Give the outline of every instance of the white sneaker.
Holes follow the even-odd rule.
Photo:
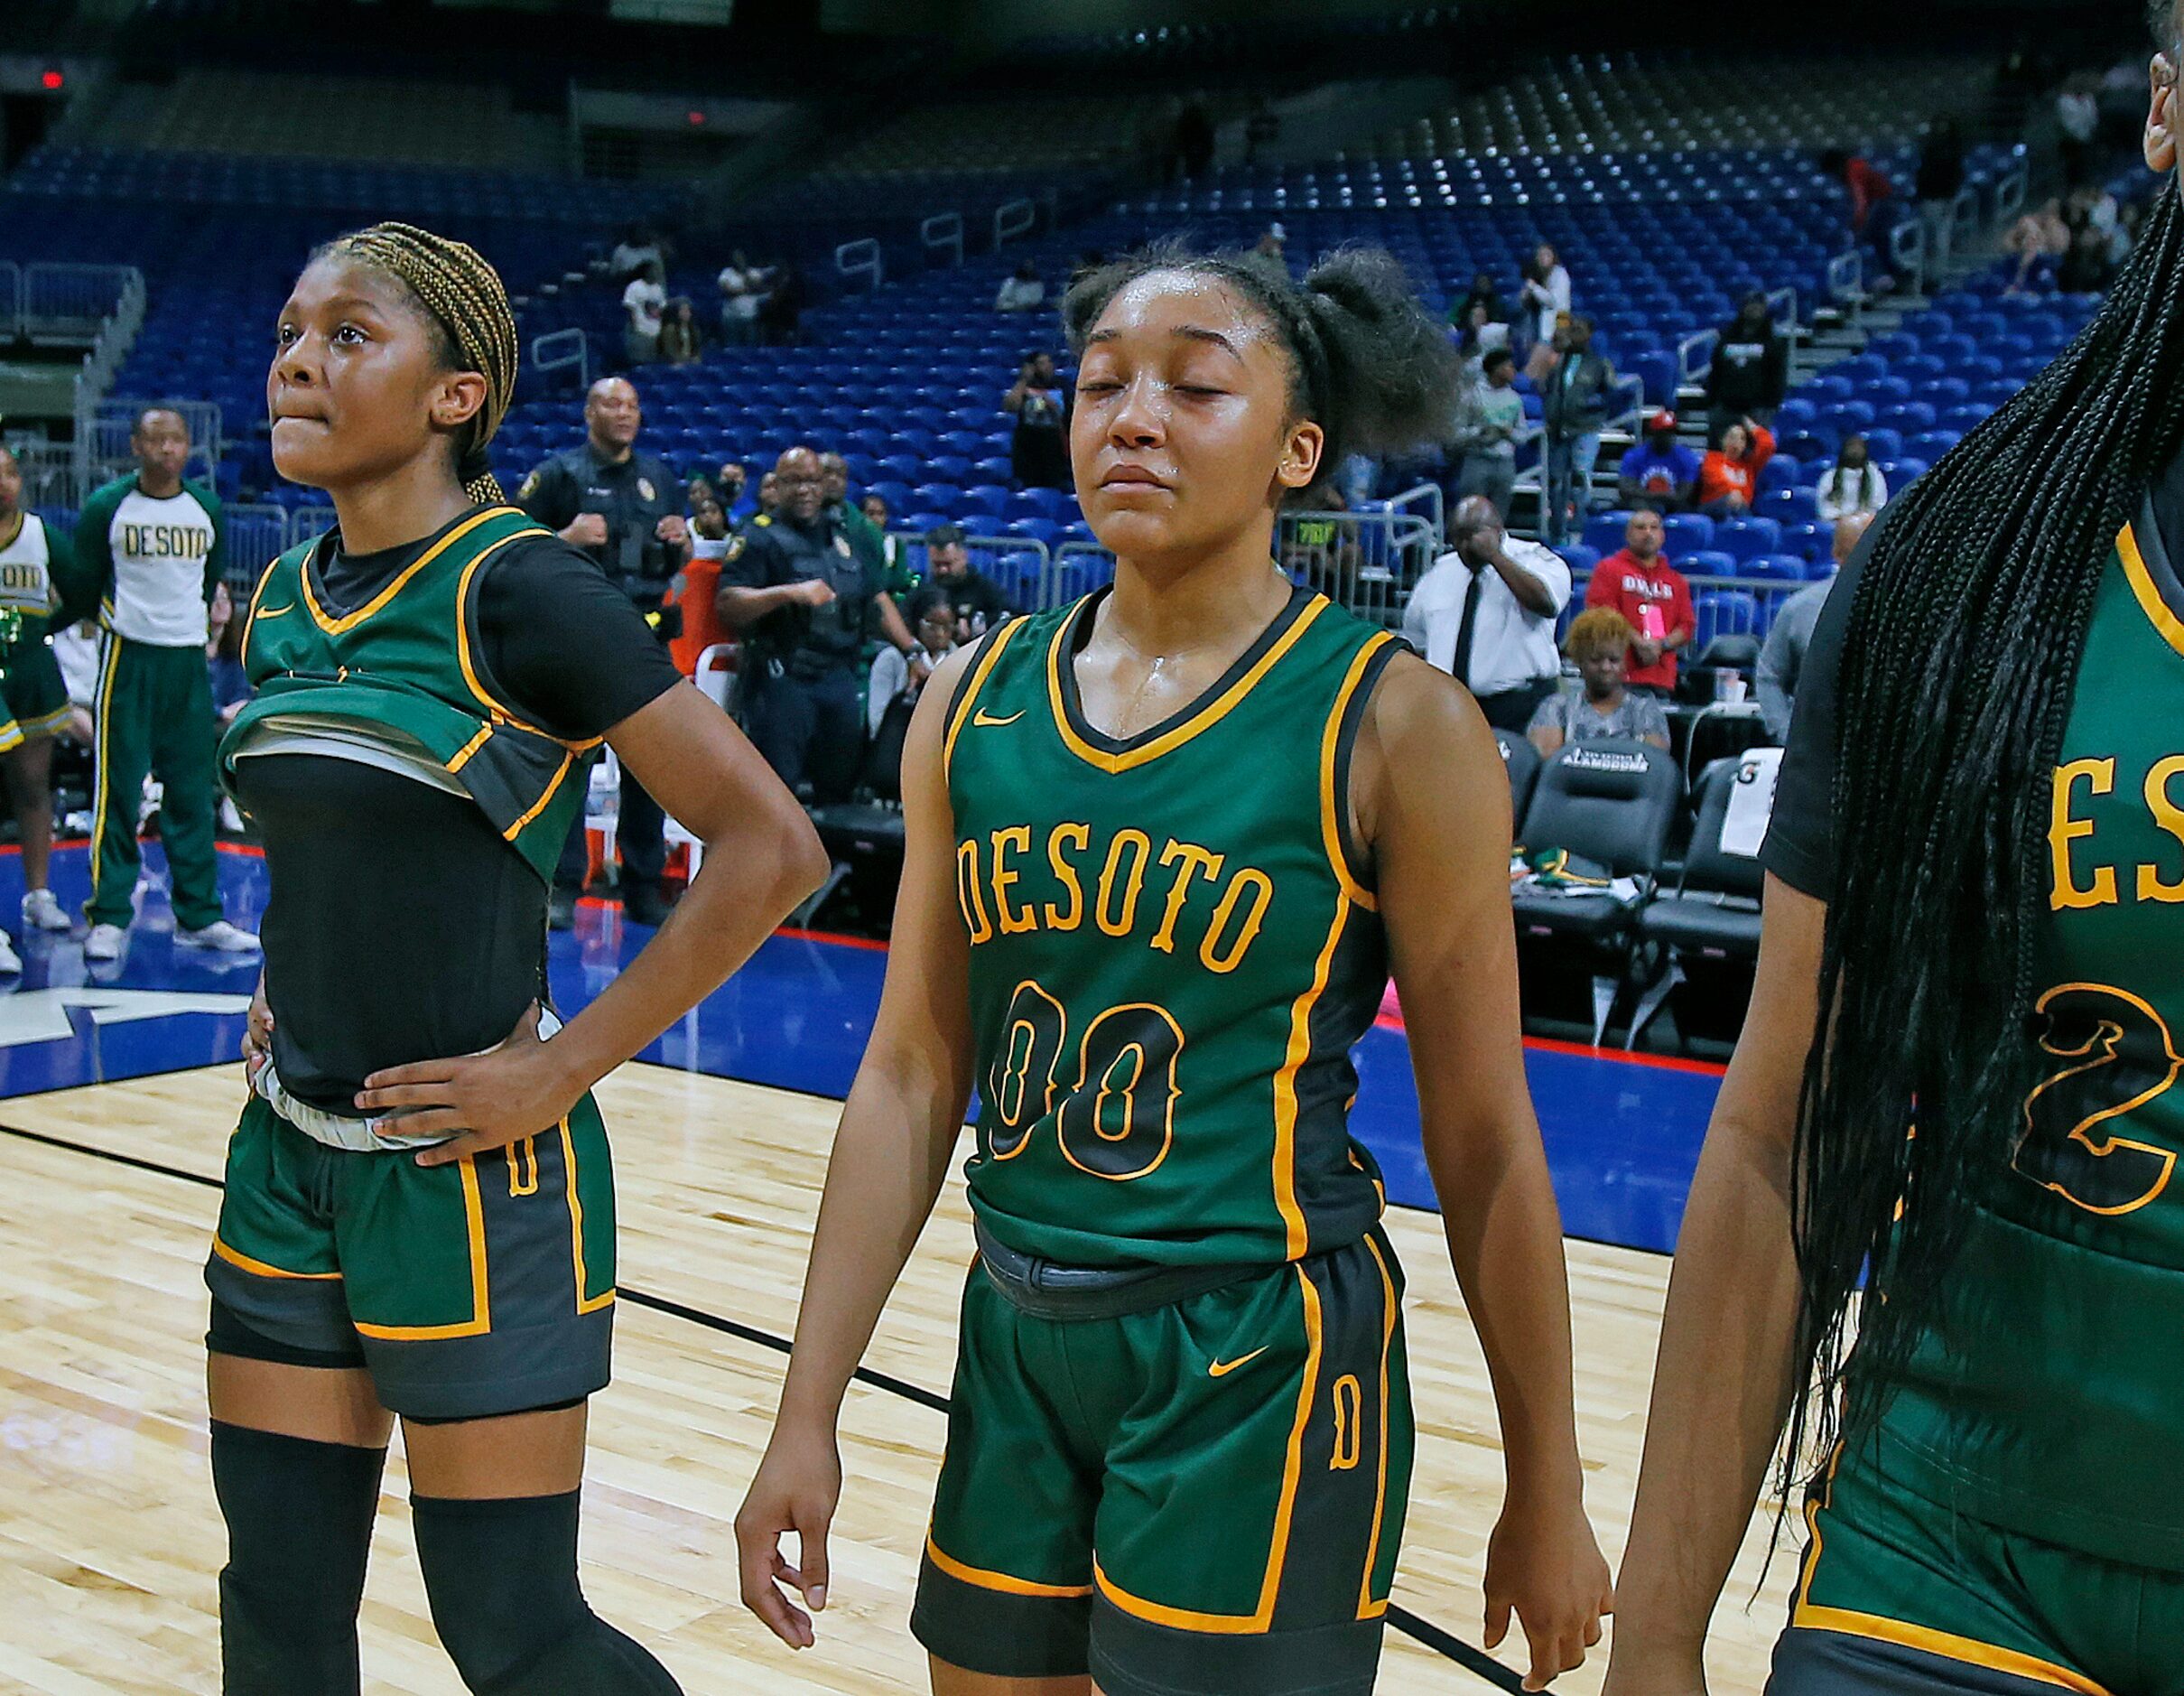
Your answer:
[[[112,961],[119,958],[126,938],[126,933],[123,927],[101,923],[93,925],[84,942],[84,957],[89,961]]]
[[[62,909],[49,888],[26,891],[22,899],[21,914],[24,924],[33,929],[47,931],[66,931],[71,929],[73,921]]]
[[[177,927],[173,938],[177,946],[233,954],[257,953],[261,946],[257,936],[222,919],[193,931]]]
[[[24,968],[5,932],[0,932],[0,976],[19,975]]]

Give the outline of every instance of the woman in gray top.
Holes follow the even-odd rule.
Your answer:
[[[1627,620],[1612,608],[1594,608],[1579,615],[1565,641],[1565,654],[1578,666],[1584,685],[1582,694],[1560,690],[1541,704],[1526,732],[1542,757],[1551,756],[1566,742],[1621,738],[1641,740],[1665,750],[1669,746],[1668,723],[1660,703],[1650,695],[1625,689],[1625,658],[1633,634]]]

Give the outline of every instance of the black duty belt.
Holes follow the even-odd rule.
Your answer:
[[[974,1222],[982,1270],[998,1291],[1017,1309],[1036,1317],[1062,1320],[1103,1319],[1153,1310],[1277,1270],[1270,1264],[1234,1264],[1106,1268],[1072,1267],[1017,1251],[995,1241],[981,1222]]]

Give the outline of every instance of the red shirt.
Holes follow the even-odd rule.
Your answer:
[[[1848,162],[1845,171],[1845,182],[1850,193],[1853,228],[1861,233],[1864,230],[1873,204],[1893,194],[1892,184],[1884,172],[1862,157],[1854,157]]]
[[[1648,564],[1640,564],[1627,548],[1600,561],[1591,578],[1585,595],[1586,608],[1607,607],[1618,611],[1639,635],[1646,634],[1646,609],[1652,608],[1659,620],[1655,628],[1664,636],[1681,632],[1687,639],[1696,631],[1696,616],[1688,582],[1661,554]],[[1651,685],[1672,690],[1677,673],[1677,655],[1666,650],[1653,666],[1640,666],[1634,649],[1627,660],[1627,681],[1633,685]]]
[[[1732,459],[1719,449],[1710,451],[1703,460],[1697,484],[1696,503],[1704,508],[1733,493],[1741,498],[1748,512],[1755,502],[1759,476],[1776,451],[1776,440],[1763,425],[1752,433],[1752,444],[1743,460]]]

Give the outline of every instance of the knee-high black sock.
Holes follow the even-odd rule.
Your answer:
[[[224,1696],[356,1696],[359,1689],[357,1626],[385,1450],[303,1440],[212,1421],[210,1453],[215,1490],[229,1532],[229,1559],[219,1579]]]
[[[681,1687],[649,1652],[590,1612],[576,1576],[579,1491],[551,1496],[479,1500],[412,1496],[414,1533],[435,1627],[469,1689],[479,1696],[680,1696]]]

